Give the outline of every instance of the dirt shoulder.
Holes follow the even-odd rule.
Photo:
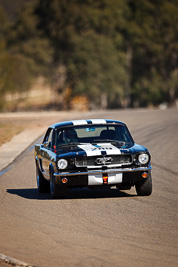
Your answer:
[[[42,127],[46,127],[51,124],[61,120],[62,119],[68,117],[70,120],[70,117],[79,115],[79,112],[28,112],[20,112],[16,113],[1,113],[0,116],[0,146],[5,143],[9,142],[12,138],[14,136],[21,133],[21,132],[30,128],[37,127],[41,128]]]
[[[34,142],[34,140],[44,134],[48,126],[56,122],[59,122],[65,120],[70,120],[74,119],[81,118],[81,112],[72,111],[68,112],[58,112],[53,111],[49,112],[29,112],[7,113],[0,113],[0,137],[1,135],[0,142],[0,170],[2,170],[8,166],[12,161],[28,147]],[[87,112],[82,114],[87,116]]]

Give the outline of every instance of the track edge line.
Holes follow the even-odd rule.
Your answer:
[[[37,266],[21,261],[11,257],[9,257],[5,255],[0,253],[0,260],[2,260],[8,264],[10,264],[14,266],[18,266],[31,267],[37,267]]]

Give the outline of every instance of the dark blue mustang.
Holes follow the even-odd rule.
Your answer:
[[[79,120],[56,123],[49,127],[44,137],[42,144],[35,144],[35,157],[37,184],[39,192],[46,192],[50,191],[53,198],[62,198],[66,196],[69,188],[79,187],[100,188],[109,188],[115,185],[118,189],[128,190],[135,186],[137,194],[141,196],[151,195],[152,191],[151,165],[150,161],[151,159],[149,151],[144,147],[135,143],[126,125],[122,122],[114,120],[95,119],[91,120]]]

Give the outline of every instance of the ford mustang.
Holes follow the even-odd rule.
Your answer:
[[[88,187],[93,189],[98,188],[110,188],[114,186],[120,190],[130,190],[134,185],[137,195],[142,196],[147,196],[152,193],[151,158],[148,149],[135,143],[125,123],[115,120],[92,119],[90,120],[78,120],[61,122],[49,126],[41,144],[35,144],[35,157],[37,185],[39,192],[50,192],[53,198],[63,198],[67,195],[68,189],[79,187]]]

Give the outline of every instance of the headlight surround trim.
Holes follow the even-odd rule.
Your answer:
[[[57,161],[57,165],[58,169],[62,170],[67,168],[68,164],[68,161],[65,159],[60,159]]]

